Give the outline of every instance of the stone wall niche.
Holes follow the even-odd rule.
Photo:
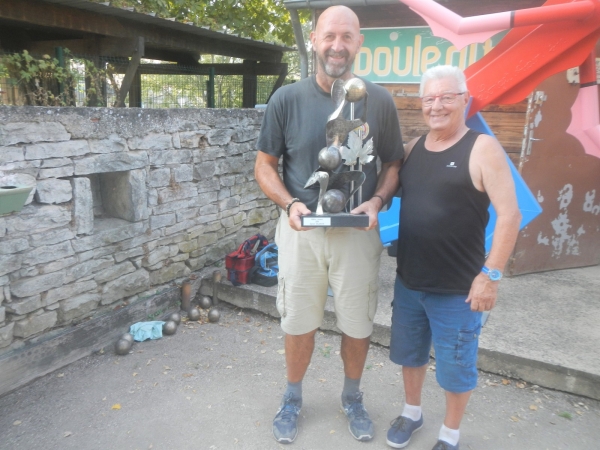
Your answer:
[[[113,217],[120,218],[132,222],[136,222],[148,218],[146,179],[146,172],[142,169],[136,170],[117,172],[101,173],[97,175],[102,206],[103,215]]]

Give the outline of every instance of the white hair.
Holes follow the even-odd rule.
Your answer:
[[[420,83],[419,96],[422,97],[425,85],[430,80],[435,79],[454,78],[458,83],[458,87],[459,91],[464,92],[468,91],[467,87],[466,78],[462,70],[457,67],[449,65],[439,65],[428,69],[422,76]]]

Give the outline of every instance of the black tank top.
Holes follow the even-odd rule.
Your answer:
[[[404,285],[410,289],[436,293],[467,294],[476,275],[480,272],[485,260],[485,228],[489,218],[488,209],[490,202],[488,195],[477,190],[472,181],[469,170],[469,162],[471,151],[479,133],[470,129],[457,143],[445,150],[438,152],[429,151],[424,147],[425,135],[419,139],[399,173],[402,193],[397,261],[397,272]]]

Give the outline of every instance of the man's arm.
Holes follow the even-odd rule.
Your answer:
[[[255,165],[255,178],[265,195],[280,207],[285,210],[286,206],[292,201],[292,197],[286,188],[278,173],[278,164],[279,158],[258,150]],[[298,231],[310,229],[301,227],[300,216],[312,213],[302,202],[295,202],[291,207],[289,213],[289,223],[292,228]]]
[[[369,225],[366,231],[375,228],[378,224],[378,213],[397,191],[399,186],[399,179],[398,175],[402,162],[401,160],[394,161],[382,164],[382,168],[379,174],[376,190],[372,198],[352,210],[352,214],[366,213],[369,217]]]
[[[485,264],[487,268],[503,271],[513,249],[518,236],[521,219],[521,214],[518,208],[514,183],[504,151],[496,139],[486,135],[481,135],[477,140],[472,152],[470,166],[471,175],[476,188],[487,193],[496,212],[497,217],[491,250]],[[499,282],[491,281],[487,275],[480,273],[475,277],[468,297],[466,301],[471,303],[471,311],[487,311],[493,308],[496,301]]]

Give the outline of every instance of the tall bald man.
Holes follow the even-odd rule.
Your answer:
[[[277,305],[284,333],[288,383],[279,409],[273,422],[273,433],[278,443],[294,442],[298,432],[298,418],[302,403],[302,383],[314,349],[315,333],[322,322],[329,284],[333,290],[337,325],[342,333],[341,355],[344,364],[345,378],[341,397],[342,407],[348,419],[350,432],[356,440],[369,441],[374,435],[373,425],[363,404],[360,382],[369,346],[377,304],[379,263],[382,249],[377,228],[377,214],[397,190],[399,169],[403,158],[403,148],[397,114],[392,98],[385,89],[366,81],[369,103],[366,123],[362,126],[364,143],[373,137],[375,159],[363,167],[367,179],[362,188],[364,202],[350,212],[354,214],[365,213],[370,217],[367,229],[341,228],[302,228],[300,217],[316,210],[318,190],[304,189],[304,185],[318,165],[318,153],[326,144],[326,123],[335,106],[330,94],[333,82],[337,79],[347,80],[353,77],[351,67],[363,41],[357,16],[350,8],[335,6],[323,11],[310,38],[319,63],[316,75],[279,89],[269,102],[258,141],[255,176],[261,188],[282,210],[275,237],[279,250],[279,279]],[[363,101],[355,105],[355,117],[362,117]],[[278,174],[278,161],[283,157],[283,181]],[[376,158],[381,160],[381,171],[377,173]],[[346,119],[350,118],[349,106],[343,112]]]

